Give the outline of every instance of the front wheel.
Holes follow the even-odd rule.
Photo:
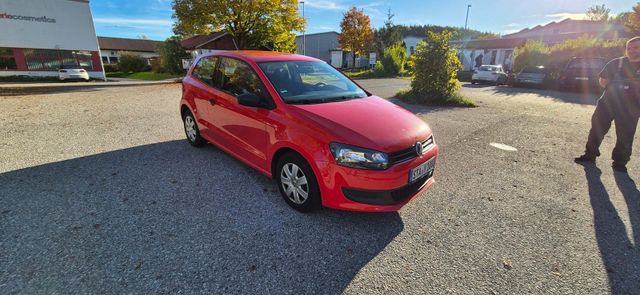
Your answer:
[[[183,115],[183,123],[186,136],[188,141],[192,146],[196,147],[200,147],[205,146],[206,142],[200,135],[199,129],[197,125],[196,120],[192,113],[187,110]]]
[[[321,199],[319,187],[313,170],[303,157],[295,153],[287,153],[281,157],[278,161],[275,177],[277,181],[280,193],[288,205],[301,212],[309,212],[321,208]]]

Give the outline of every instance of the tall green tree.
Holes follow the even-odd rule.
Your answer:
[[[239,49],[254,49],[262,47],[268,47],[278,51],[291,52],[295,51],[295,36],[294,31],[301,31],[305,25],[305,21],[298,13],[298,0],[173,0],[174,17],[176,21],[174,28],[175,33],[181,35],[187,35],[206,34],[215,31],[225,31],[231,35]]]
[[[355,61],[356,55],[363,55],[368,54],[372,47],[373,43],[373,30],[370,24],[370,18],[365,14],[363,10],[358,10],[354,5],[352,8],[343,14],[343,18],[340,25],[341,27],[341,33],[338,40],[343,50],[348,51],[352,53],[354,68],[355,66]]]
[[[594,21],[609,21],[610,17],[610,12],[612,11],[603,4],[601,5],[594,5],[589,8],[586,14],[588,19]]]
[[[629,13],[624,24],[627,31],[633,35],[636,36],[640,35],[640,3],[638,3],[632,8],[632,12]]]
[[[180,44],[181,38],[178,36],[173,36],[168,38],[167,38],[165,42],[157,46],[158,53],[159,51],[162,68],[169,73],[174,74],[183,74],[184,70],[182,67],[182,59],[187,59],[191,57],[184,49]]]
[[[403,39],[402,32],[400,31],[400,27],[394,24],[393,21],[394,14],[392,14],[389,8],[387,15],[387,19],[384,24],[382,28],[375,30],[374,35],[374,46],[378,56],[383,56],[385,49],[395,44],[402,43]]]

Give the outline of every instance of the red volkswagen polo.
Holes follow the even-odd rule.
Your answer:
[[[434,169],[438,148],[428,125],[407,110],[368,92],[323,61],[305,56],[281,53],[256,51],[216,52],[199,57],[183,80],[183,92],[180,109],[188,142],[197,147],[211,143],[264,174],[275,179],[285,201],[295,209],[305,212],[324,206],[337,209],[378,212],[398,210],[413,198],[419,195],[434,182]]]

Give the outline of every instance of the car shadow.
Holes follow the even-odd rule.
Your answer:
[[[461,87],[466,88],[483,88],[496,87],[494,84],[484,83],[470,84],[472,83],[466,83],[461,85],[463,86]]]
[[[93,92],[104,90],[110,88],[137,87],[171,85],[181,85],[177,83],[159,84],[129,84],[117,85],[119,84],[101,85],[100,83],[84,85],[85,82],[76,82],[76,83],[65,85],[55,85],[48,87],[47,86],[41,87],[17,87],[13,88],[9,87],[0,87],[0,98],[4,97],[33,95],[56,94],[60,93]]]
[[[495,87],[494,93],[510,96],[514,96],[522,94],[534,94],[542,97],[564,102],[585,105],[595,105],[601,93],[589,92],[565,92],[553,90],[549,90],[533,88],[528,88],[510,87]]]
[[[591,205],[593,210],[594,230],[603,263],[607,272],[610,288],[612,294],[634,294],[640,290],[640,252],[638,246],[640,239],[640,193],[637,189],[635,183],[627,174],[614,172],[616,184],[623,195],[627,205],[632,234],[630,238],[618,211],[613,204],[601,179],[601,170],[592,164],[584,165],[585,175],[587,179]]]
[[[10,293],[66,293],[71,290],[81,293],[242,293],[340,294],[364,267],[382,251],[403,231],[404,225],[398,213],[374,214],[344,212],[327,209],[308,214],[299,213],[286,205],[272,181],[212,146],[196,149],[181,140],[140,146],[0,173],[0,285]]]

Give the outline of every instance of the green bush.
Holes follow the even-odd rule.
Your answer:
[[[131,72],[139,72],[146,71],[149,67],[146,59],[138,55],[133,54],[129,53],[122,53],[119,59],[118,66],[119,70],[126,73]]]
[[[389,76],[397,76],[400,72],[404,71],[404,65],[406,61],[407,57],[405,48],[402,44],[398,43],[391,46],[385,49],[381,60],[383,68],[385,74]]]
[[[523,46],[516,48],[514,52],[514,62],[512,67],[512,71],[516,73],[520,72],[524,67],[529,66],[533,66],[533,67],[541,65],[547,67],[550,60],[550,50],[544,43],[540,41],[531,40],[526,42]]]
[[[103,66],[106,73],[118,72],[119,70],[117,64],[104,64]]]
[[[439,34],[429,31],[426,38],[418,43],[414,56],[414,72],[411,78],[411,96],[416,98],[417,102],[429,104],[447,103],[450,98],[454,97],[455,91],[460,88],[459,82],[456,78],[458,71],[463,67],[458,58],[456,50],[448,43],[453,33],[446,31]]]
[[[375,74],[382,75],[384,75],[384,67],[381,61],[379,60],[376,61],[376,62],[373,70]]]

